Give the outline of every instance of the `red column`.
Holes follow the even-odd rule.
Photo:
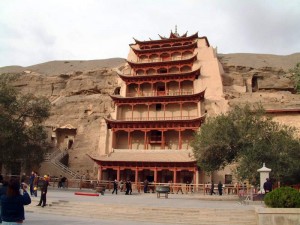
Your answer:
[[[139,97],[140,95],[140,83],[138,83],[138,90],[137,93]]]
[[[182,102],[180,102],[180,116],[182,120]]]
[[[164,108],[164,119],[165,121],[166,108],[166,104],[163,104]]]
[[[115,145],[115,131],[112,127],[112,147],[114,150],[116,146]]]
[[[165,142],[164,131],[162,131],[162,138],[161,149],[165,149]]]
[[[183,148],[182,147],[182,143],[181,130],[179,130],[179,149]]]
[[[136,167],[135,170],[135,182],[137,188],[138,185],[138,167]]]
[[[154,172],[154,183],[157,183],[157,167],[155,167]]]
[[[147,120],[149,120],[149,110],[150,106],[151,105],[147,104],[148,108],[148,111]]]
[[[145,131],[144,140],[144,149],[147,149],[147,131]]]
[[[134,105],[132,103],[132,116],[131,120],[133,120],[133,109]]]
[[[128,129],[128,149],[130,149],[130,131]]]
[[[102,167],[101,164],[98,168],[98,176],[97,180],[100,181],[102,180]]]
[[[174,168],[173,173],[173,183],[177,183],[177,170],[178,169]]]
[[[121,180],[120,179],[120,167],[118,167],[117,170],[117,181]]]
[[[179,82],[179,95],[181,95],[181,82]]]

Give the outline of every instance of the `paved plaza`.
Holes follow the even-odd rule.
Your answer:
[[[80,190],[70,189],[49,189],[47,196],[47,201],[50,205],[43,208],[36,206],[38,202],[39,198],[32,198],[32,203],[25,207],[25,215],[26,219],[23,223],[34,225],[43,224],[47,225],[56,224],[66,225],[73,224],[90,224],[123,225],[127,224],[138,225],[160,225],[173,223],[167,220],[148,221],[140,218],[136,220],[139,216],[139,209],[150,209],[154,210],[161,209],[167,210],[171,212],[174,210],[181,211],[199,209],[203,211],[209,209],[214,210],[226,210],[239,211],[243,210],[246,212],[254,209],[254,205],[241,205],[237,200],[237,196],[214,196],[199,194],[169,194],[169,198],[157,198],[156,193],[134,193],[131,195],[125,195],[124,191],[113,195],[107,190],[104,195],[96,196],[83,196],[73,194]],[[124,210],[135,208],[137,217],[127,218],[117,217],[114,213],[115,208],[124,208]],[[97,216],[97,211],[93,214],[92,209],[99,205],[110,209],[110,211],[102,216]],[[55,205],[56,202],[68,203],[65,208],[60,208]],[[83,192],[91,192],[91,190],[81,190]],[[76,212],[76,207],[82,207]],[[73,210],[74,214],[70,214]]]

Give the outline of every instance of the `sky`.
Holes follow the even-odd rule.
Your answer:
[[[217,47],[218,53],[256,53],[286,55],[300,52],[300,0],[104,0],[0,0],[0,67],[12,65],[28,66],[54,60],[88,60],[112,58],[116,57],[127,58],[130,43],[134,43],[133,37],[139,40],[159,39],[159,35],[168,36],[171,30],[175,31],[175,24],[180,35],[188,31],[188,35],[198,32],[199,36],[206,36],[212,47]]]

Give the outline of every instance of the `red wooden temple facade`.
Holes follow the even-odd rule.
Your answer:
[[[141,182],[146,179],[156,182],[183,182],[198,183],[200,175],[190,145],[194,133],[198,131],[205,118],[205,111],[203,105],[205,93],[205,88],[201,79],[201,59],[198,53],[200,49],[205,49],[210,47],[206,37],[198,37],[198,33],[190,36],[186,34],[181,36],[172,32],[168,38],[163,37],[159,40],[141,41],[135,40],[135,44],[131,44],[127,62],[122,71],[118,71],[120,87],[111,97],[115,105],[115,111],[109,118],[105,118],[106,127],[102,139],[102,149],[100,155],[92,158],[98,165],[98,180],[129,179],[133,182]]]

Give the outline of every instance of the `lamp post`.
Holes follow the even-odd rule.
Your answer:
[[[264,193],[263,185],[267,178],[269,178],[269,174],[272,170],[271,169],[266,167],[265,164],[266,163],[263,163],[263,167],[257,170],[260,174],[260,193]]]

